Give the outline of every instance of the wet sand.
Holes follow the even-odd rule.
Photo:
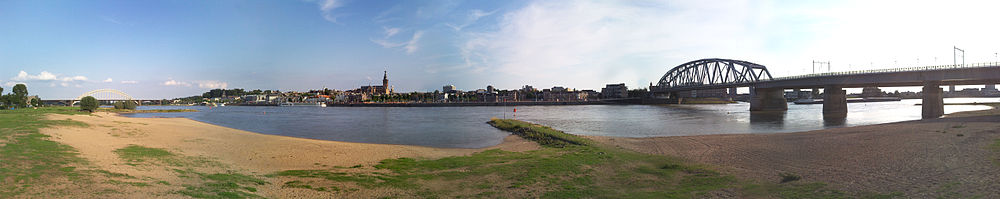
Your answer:
[[[500,149],[510,151],[522,151],[538,149],[539,145],[512,135],[506,137],[502,143],[496,146],[478,149],[461,149],[398,145],[355,143],[298,138],[254,133],[200,122],[184,118],[130,118],[111,113],[95,113],[91,115],[49,115],[47,119],[56,120],[70,119],[87,123],[91,127],[60,127],[41,129],[42,133],[52,136],[52,140],[66,144],[76,149],[82,157],[89,161],[91,168],[132,175],[141,178],[152,178],[166,181],[178,186],[164,188],[161,193],[149,192],[149,188],[137,188],[131,191],[127,190],[121,196],[130,198],[156,196],[172,189],[179,189],[184,180],[177,177],[169,168],[128,166],[113,150],[133,145],[164,149],[184,156],[201,157],[222,163],[219,167],[203,169],[200,172],[225,172],[234,171],[242,173],[261,175],[287,170],[308,169],[328,169],[332,167],[350,167],[356,165],[372,166],[385,159],[405,157],[434,159],[444,157],[466,155],[490,149]],[[265,179],[274,181],[259,191],[260,196],[284,198],[298,196],[293,193],[281,190],[281,183],[276,179]]]
[[[587,136],[600,142],[645,153],[673,156],[713,166],[747,180],[762,182],[780,182],[779,173],[793,173],[801,176],[803,182],[823,182],[834,188],[856,193],[872,192],[889,193],[897,192],[909,197],[925,198],[932,197],[969,197],[1000,198],[1000,153],[989,147],[1000,137],[1000,110],[990,110],[951,114],[944,118],[822,130],[795,133],[716,135],[644,138],[624,138]]]

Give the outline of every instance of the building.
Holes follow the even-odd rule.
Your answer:
[[[457,92],[457,90],[455,86],[453,85],[447,85],[442,87],[442,92],[445,93],[453,93]]]
[[[487,92],[490,93],[496,93],[496,92],[495,88],[491,85],[488,85],[486,89]]]
[[[625,85],[625,83],[620,83],[618,84],[607,84],[606,87],[601,90],[601,94],[603,98],[627,98],[628,96],[628,89]]]

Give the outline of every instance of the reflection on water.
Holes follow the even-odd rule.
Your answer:
[[[723,134],[768,133],[793,132],[921,119],[921,107],[913,104],[920,103],[919,98],[895,102],[849,103],[847,116],[838,118],[823,118],[822,105],[789,105],[789,111],[757,113],[751,114],[747,103],[710,105],[593,105],[571,106],[477,107],[241,107],[219,107],[210,109],[206,107],[143,106],[139,109],[165,109],[194,108],[201,112],[173,113],[146,113],[129,115],[133,117],[183,117],[228,127],[269,134],[318,139],[355,142],[416,145],[443,147],[474,148],[497,145],[507,133],[495,129],[484,123],[492,117],[512,117],[511,109],[517,108],[516,118],[549,126],[574,134],[628,137],[640,137]],[[1000,98],[946,98],[945,103],[998,102]],[[988,109],[988,106],[965,105],[946,105],[945,113],[961,111]]]
[[[783,111],[768,111],[764,112],[750,112],[750,127],[756,129],[761,130],[774,129],[778,129],[783,128],[784,123],[787,112]]]
[[[823,126],[826,127],[841,127],[845,125],[846,124],[847,118],[846,114],[842,114],[840,115],[830,116],[828,115],[823,117]]]

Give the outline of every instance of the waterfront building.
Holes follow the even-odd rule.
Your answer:
[[[544,101],[587,101],[587,92],[579,92],[574,89],[557,86],[550,89],[544,89],[542,92],[542,97]]]
[[[457,91],[455,86],[453,85],[447,85],[442,87],[442,92],[447,93],[456,93]]]
[[[524,85],[520,91],[525,93],[529,93],[538,92],[538,89],[536,89],[529,85]]]
[[[606,87],[601,90],[602,97],[605,98],[627,98],[628,96],[628,89],[625,83],[620,83],[616,84],[607,84]]]
[[[384,71],[384,77],[383,75],[382,85],[377,85],[373,86],[371,85],[367,86],[363,86],[356,90],[356,92],[372,95],[375,94],[383,95],[387,95],[392,93],[394,89],[393,87],[389,86],[389,81],[387,77],[387,71],[388,70]]]

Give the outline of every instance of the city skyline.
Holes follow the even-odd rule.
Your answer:
[[[708,3],[673,1],[601,2],[579,1],[548,2],[524,1],[481,2],[431,1],[370,2],[366,1],[315,1],[249,2],[232,1],[206,2],[128,2],[112,1],[90,2],[61,1],[0,3],[0,27],[11,27],[0,31],[0,82],[7,92],[14,84],[24,83],[41,98],[72,98],[86,91],[105,88],[118,89],[140,98],[171,98],[195,95],[214,88],[297,90],[327,88],[345,90],[376,83],[386,66],[396,92],[432,91],[451,84],[465,91],[492,85],[500,89],[516,89],[525,84],[541,88],[556,86],[598,90],[606,84],[625,82],[631,88],[645,87],[674,66],[697,59],[713,57],[747,60],[767,66],[776,77],[810,73],[812,61],[831,61],[834,71],[856,70],[953,63],[952,47],[964,48],[966,63],[998,61],[999,29],[989,26],[994,2],[838,2],[716,2]],[[886,8],[894,10],[893,15],[885,15]]]

